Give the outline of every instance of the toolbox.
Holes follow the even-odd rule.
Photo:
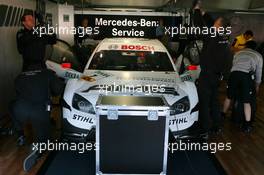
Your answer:
[[[169,123],[169,107],[164,97],[160,96],[107,96],[101,95],[98,100],[96,106],[96,120],[97,124],[96,129],[96,141],[97,145],[96,154],[96,175],[111,174],[150,174],[158,174],[165,175],[167,168],[168,141]]]

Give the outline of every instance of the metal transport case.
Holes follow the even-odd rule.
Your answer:
[[[169,122],[169,107],[165,99],[160,96],[100,96],[96,105],[96,118],[97,122],[96,133],[96,141],[97,145],[96,156],[96,175],[111,174],[147,174],[166,175],[167,167],[168,142]]]

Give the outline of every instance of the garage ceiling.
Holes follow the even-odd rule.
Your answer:
[[[264,0],[252,0],[250,4],[250,7],[248,7],[254,9],[257,8],[263,8],[264,6]]]
[[[64,0],[71,4],[73,4],[77,6],[81,6],[83,2],[84,4],[84,6],[103,7],[123,7],[142,8],[153,8],[160,7],[166,4],[169,0]]]
[[[250,10],[264,7],[264,0],[212,0],[202,0],[203,4],[203,7],[206,9],[211,9],[228,10]],[[177,5],[183,7],[190,7],[190,5],[192,2],[192,0],[178,0]]]
[[[193,0],[51,0],[54,1],[67,2],[68,4],[72,4],[76,6],[77,7],[90,7],[115,7],[136,8],[156,8],[164,6],[169,4],[172,5],[177,8],[189,8],[191,5]],[[223,10],[242,10],[246,11],[257,10],[262,10],[263,12],[264,6],[264,0],[202,0],[204,8],[207,9],[218,10],[216,9]]]

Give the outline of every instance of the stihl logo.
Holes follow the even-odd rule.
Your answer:
[[[146,51],[154,51],[154,47],[152,46],[148,46],[134,45],[122,45],[121,48],[123,50],[131,50]]]

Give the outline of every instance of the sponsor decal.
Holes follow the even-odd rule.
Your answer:
[[[100,75],[104,77],[109,77],[110,75],[101,71],[96,71],[95,73],[98,75]]]
[[[89,76],[82,76],[81,79],[89,82],[93,82],[97,80]]]
[[[193,80],[191,75],[187,75],[180,78],[182,79],[180,80],[185,81],[192,81]]]
[[[109,45],[108,48],[110,50],[117,50],[118,49],[118,45],[114,44],[113,45]]]
[[[79,75],[75,73],[69,72],[65,72],[65,78],[76,79],[74,78],[79,78]]]
[[[93,118],[81,116],[82,115],[73,114],[73,118],[71,119],[76,120],[83,122],[90,123],[88,124],[93,124]]]
[[[169,125],[183,124],[188,122],[186,117],[182,118],[180,118],[174,119],[169,121]]]
[[[123,78],[125,77],[118,76],[117,79],[118,80],[127,80],[142,81],[154,81],[159,82],[170,83],[174,83],[176,82],[175,79],[166,78],[162,78],[146,77],[132,77],[126,78],[128,77]]]
[[[155,51],[154,46],[149,46],[135,45],[122,45],[121,48],[121,50],[130,50],[145,51],[154,51],[154,49]]]

